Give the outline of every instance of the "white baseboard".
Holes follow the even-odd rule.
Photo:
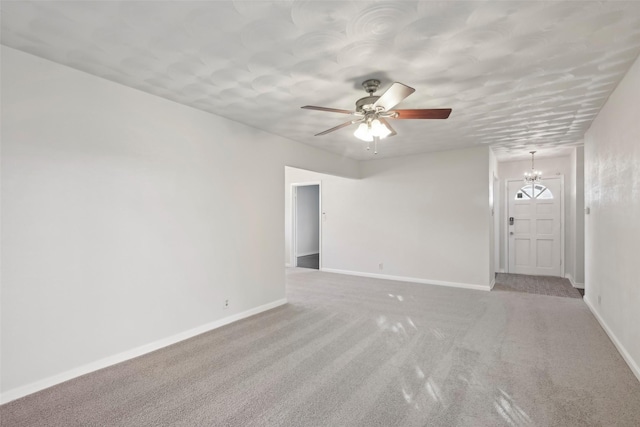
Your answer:
[[[294,266],[290,263],[285,263],[285,267],[287,268],[291,268]]]
[[[637,362],[633,360],[633,359],[619,340],[600,315],[590,300],[585,296],[583,299],[586,304],[589,308],[592,313],[613,343],[638,380],[640,382],[640,367]]]
[[[585,287],[584,283],[576,283],[570,273],[566,273],[565,276],[570,282],[573,287],[575,288],[584,289]]]
[[[495,281],[495,277],[493,278],[492,279],[490,285],[490,290],[492,290],[494,288],[496,280]]]
[[[213,330],[234,322],[277,307],[287,303],[287,299],[281,299],[224,318],[156,341],[130,350],[89,363],[67,371],[29,384],[6,391],[0,395],[0,405],[50,387],[83,375],[129,360],[193,337],[200,334]]]
[[[296,256],[298,257],[314,255],[319,255],[319,252],[316,251],[316,252],[301,253]]]
[[[321,271],[333,273],[357,276],[399,281],[435,285],[469,289],[487,291],[491,290],[490,286],[486,285],[481,285],[435,280],[398,276],[388,275],[373,273],[360,272],[328,268],[323,268]]]

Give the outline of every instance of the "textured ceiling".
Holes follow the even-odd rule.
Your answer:
[[[543,156],[566,152],[568,146],[578,143],[607,98],[640,52],[640,2],[532,1],[393,1],[203,1],[187,2],[142,1],[2,2],[2,43],[10,46],[102,77],[307,144],[358,159],[373,157],[352,134],[355,126],[317,137],[312,135],[346,121],[350,116],[299,109],[308,104],[353,110],[356,99],[366,95],[359,83],[374,76],[382,81],[382,91],[396,80],[417,90],[397,108],[453,108],[449,120],[392,120],[399,135],[382,141],[378,158],[490,144],[500,159],[528,158],[528,150],[538,149]]]

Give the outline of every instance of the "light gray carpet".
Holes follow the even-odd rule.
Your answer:
[[[499,273],[496,276],[496,282],[493,291],[503,291],[524,292],[542,295],[576,298],[582,298],[580,292],[572,286],[569,280],[565,278],[549,276],[536,276],[515,274]]]
[[[346,276],[296,268],[287,272],[289,304],[142,357],[108,368],[10,403],[0,408],[3,426],[428,426],[640,426],[640,385],[582,300],[511,292],[485,292]]]

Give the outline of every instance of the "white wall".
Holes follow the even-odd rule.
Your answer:
[[[284,163],[347,176],[358,176],[357,162],[304,146],[261,131],[7,48],[2,46],[2,289],[1,322],[2,398],[7,400],[84,372],[113,357],[219,321],[270,304],[281,302],[285,294],[283,265]],[[230,299],[230,308],[223,310],[223,300]]]
[[[640,61],[637,60],[613,92],[585,135],[585,206],[590,209],[590,214],[585,216],[585,300],[628,362],[640,380],[640,277],[639,273],[640,243]]]
[[[575,217],[575,255],[573,279],[576,284],[584,286],[585,280],[585,248],[584,244],[585,234],[585,216],[584,212],[585,206],[585,191],[584,160],[584,146],[580,146],[576,148],[576,163],[575,186],[576,190]]]
[[[567,254],[571,258],[567,264],[568,267],[565,276],[570,279],[574,286],[584,288],[584,146],[577,146],[572,152],[570,157],[571,169],[571,179],[572,185],[567,189],[568,193],[567,215],[570,220],[568,232],[567,249]]]
[[[303,256],[319,253],[319,185],[311,185],[307,186],[301,186],[297,187],[297,205],[296,214],[297,232],[296,236],[297,242],[297,256]]]
[[[480,148],[448,151],[408,157],[374,160],[361,163],[361,179],[348,179],[287,169],[285,188],[292,182],[321,181],[324,218],[322,242],[323,266],[324,270],[355,272],[361,274],[378,275],[475,286],[488,288],[490,281],[490,214],[488,176],[489,172],[489,148]]]
[[[339,205],[334,205],[336,192],[339,192],[341,185],[354,179],[297,168],[287,166],[284,169],[285,177],[284,190],[285,194],[284,201],[285,223],[284,221],[285,251],[285,265],[290,266],[294,264],[293,259],[294,255],[291,243],[292,235],[292,201],[291,184],[300,183],[309,183],[322,182],[322,186],[319,187],[324,213],[329,209],[332,213],[341,208]],[[320,238],[321,251],[327,250],[327,244]],[[327,235],[324,229],[326,226],[326,221],[323,221],[323,237]],[[320,265],[321,270],[324,266]]]
[[[489,279],[492,288],[495,282],[496,266],[496,257],[499,256],[499,224],[498,217],[499,217],[497,209],[500,198],[499,195],[499,186],[498,163],[493,151],[489,150],[489,175],[488,179],[489,193],[490,224],[489,229],[490,234],[489,238],[490,242],[490,264]]]
[[[575,215],[572,217],[569,208],[572,202],[571,198],[576,196],[571,191],[573,184],[571,160],[571,156],[561,156],[563,157],[545,158],[535,158],[535,168],[542,172],[544,184],[544,177],[554,177],[560,175],[564,176],[565,225],[564,232],[565,243],[564,260],[565,264],[562,268],[566,271],[573,271],[574,253],[567,242],[572,241],[573,237],[572,233],[575,227]],[[501,191],[500,196],[501,201],[500,206],[500,264],[501,270],[506,271],[508,266],[508,255],[505,241],[507,217],[506,206],[506,198],[505,181],[512,179],[522,180],[524,172],[531,169],[531,160],[505,162],[498,162],[498,169],[500,180],[500,187]]]

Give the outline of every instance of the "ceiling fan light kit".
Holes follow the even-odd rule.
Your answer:
[[[374,142],[374,154],[377,154],[377,144],[380,139],[396,135],[396,132],[386,119],[445,119],[449,117],[452,109],[431,109],[391,110],[400,102],[413,93],[415,89],[401,83],[395,82],[380,96],[373,95],[379,88],[381,82],[376,79],[369,79],[364,81],[362,85],[368,95],[356,101],[356,107],[355,111],[306,105],[300,108],[353,115],[357,118],[319,133],[314,136],[321,136],[353,124],[359,124],[353,135],[366,143]],[[366,150],[370,149],[369,143]]]
[[[376,137],[382,139],[392,134],[392,131],[386,126],[382,124],[380,120],[374,119],[366,123],[361,123],[358,127],[354,133],[354,136],[366,142],[371,142]]]

